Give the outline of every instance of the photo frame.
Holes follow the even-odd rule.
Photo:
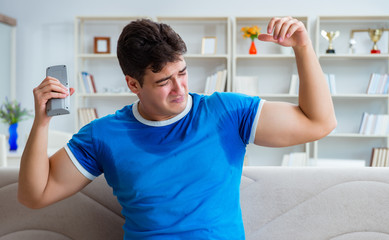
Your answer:
[[[217,42],[216,44],[217,40],[216,37],[203,37],[202,39],[202,43],[201,54],[216,54],[216,50]]]
[[[97,54],[109,54],[110,52],[110,38],[108,37],[94,37],[94,53]]]

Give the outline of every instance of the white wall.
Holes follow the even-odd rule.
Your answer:
[[[52,0],[0,0],[0,12],[17,19],[16,72],[16,93],[17,99],[21,101],[22,105],[30,109],[34,108],[32,89],[42,81],[45,75],[45,68],[50,65],[63,64],[68,65],[68,74],[71,81],[74,75],[73,71],[74,65],[74,39],[73,32],[75,16],[84,15],[109,15],[147,16],[151,17],[160,16],[271,16],[293,15],[298,16],[309,16],[312,20],[311,27],[315,26],[315,20],[317,15],[388,15],[389,1],[385,0],[356,1],[342,0],[315,1],[311,0],[283,0],[273,1],[241,0],[237,1],[225,0],[198,0],[194,1],[172,0],[151,0],[147,1],[115,0],[106,1],[96,0],[68,0],[64,1]],[[50,128],[68,131],[73,131],[73,116],[62,116],[53,118]],[[33,120],[20,123],[20,134],[24,135],[28,133]]]

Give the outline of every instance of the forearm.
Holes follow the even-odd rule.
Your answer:
[[[320,128],[334,129],[336,122],[332,100],[328,85],[325,78],[318,60],[316,56],[311,43],[309,42],[308,44],[302,47],[296,47],[294,48],[299,76],[300,81],[299,94],[299,107],[309,120],[316,124],[319,124]]]
[[[35,119],[21,159],[19,177],[18,200],[25,205],[32,208],[38,208],[46,206],[73,194],[91,181],[85,177],[79,172],[70,159],[63,148],[58,151],[49,158],[47,154],[48,138],[48,129],[51,118],[46,113],[46,106],[49,99],[56,98],[64,98],[74,93],[74,89],[70,87],[70,91],[57,80],[51,77],[47,77],[34,89],[35,113]]]
[[[18,195],[19,201],[27,205],[29,205],[35,202],[41,198],[48,183],[49,171],[49,159],[47,154],[48,136],[48,124],[38,124],[35,120],[24,150],[21,160],[19,176],[19,180]]]

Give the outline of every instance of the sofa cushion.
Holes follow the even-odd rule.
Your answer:
[[[288,240],[292,239],[305,240],[325,239],[338,240],[354,240],[359,239],[370,240],[389,240],[389,168],[292,168],[270,167],[246,167],[242,176],[241,191],[241,202],[247,240],[256,240],[267,239]]]

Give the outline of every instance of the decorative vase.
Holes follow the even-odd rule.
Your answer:
[[[249,54],[257,54],[257,51],[254,40],[252,40],[251,45],[249,50]]]
[[[9,126],[9,139],[10,151],[16,151],[18,147],[17,142],[18,135],[17,132],[18,123],[14,123]]]

